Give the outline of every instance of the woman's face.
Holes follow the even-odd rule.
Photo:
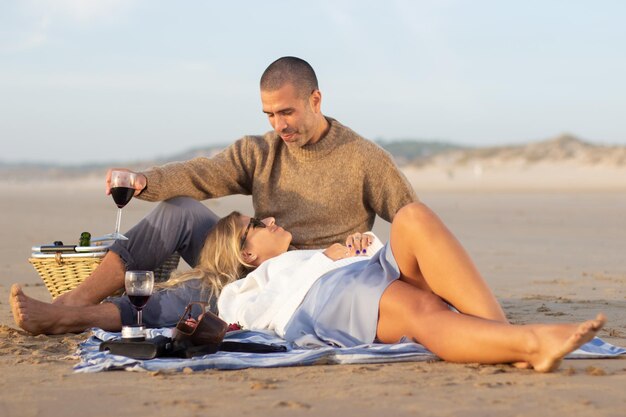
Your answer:
[[[274,217],[270,217],[260,220],[266,227],[255,226],[253,221],[252,225],[249,216],[242,215],[240,218],[242,229],[242,238],[247,228],[248,230],[242,251],[245,259],[253,265],[258,266],[264,261],[285,253],[288,249],[292,238],[292,234],[276,224]]]

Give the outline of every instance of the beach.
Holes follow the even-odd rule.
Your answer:
[[[56,241],[75,242],[84,230],[96,236],[113,231],[116,209],[110,197],[104,195],[103,176],[43,182],[0,182],[2,239],[0,245],[0,416],[80,416],[262,415],[284,416],[325,415],[349,416],[412,415],[443,416],[623,416],[626,409],[626,357],[616,359],[566,360],[555,373],[541,374],[504,365],[490,366],[436,362],[322,366],[171,373],[126,372],[116,371],[91,374],[74,374],[76,345],[90,335],[31,336],[15,328],[8,302],[10,284],[19,282],[29,296],[48,301],[52,299],[28,260],[33,245]],[[421,200],[435,210],[467,249],[513,323],[582,321],[604,311],[609,321],[599,336],[609,342],[626,348],[626,264],[623,257],[626,246],[626,189],[624,169],[582,172],[559,171],[563,176],[554,175],[555,167],[541,167],[521,180],[515,174],[489,176],[489,169],[471,167],[451,173],[431,168],[405,170]],[[236,209],[252,215],[251,200],[242,195],[204,202],[220,216]],[[123,211],[123,230],[138,221],[155,205],[134,199]],[[379,218],[373,230],[384,240],[388,238],[389,226]]]

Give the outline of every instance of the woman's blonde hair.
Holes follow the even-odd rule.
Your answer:
[[[195,279],[200,280],[202,286],[208,290],[207,299],[201,301],[210,301],[217,298],[224,286],[248,274],[255,267],[245,262],[242,256],[240,247],[243,228],[240,222],[241,213],[234,211],[233,212],[219,220],[215,226],[207,235],[197,264],[193,269],[182,272],[175,272],[169,280],[159,285],[160,288],[168,288],[189,280]]]

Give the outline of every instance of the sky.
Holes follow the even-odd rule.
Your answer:
[[[369,139],[403,139],[440,140],[466,145],[487,146],[542,140],[567,132],[593,143],[626,145],[626,1],[541,0],[509,1],[491,0],[398,0],[240,1],[236,2],[136,0],[0,0],[0,162],[42,162],[79,164],[160,157],[208,145],[228,144],[247,134],[261,134],[271,129],[262,111],[258,83],[263,70],[278,57],[291,55],[306,59],[316,70],[323,99],[321,110]]]

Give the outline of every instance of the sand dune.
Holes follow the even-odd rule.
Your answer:
[[[626,190],[626,147],[592,145],[569,135],[563,135],[550,140],[515,146],[488,147],[476,149],[455,150],[438,154],[404,166],[403,170],[416,189],[421,190],[472,190],[476,191],[537,190]]]

